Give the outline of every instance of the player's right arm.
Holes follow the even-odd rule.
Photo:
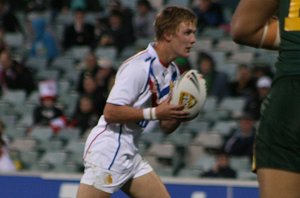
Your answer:
[[[278,33],[278,20],[273,17],[275,15],[278,8],[279,0],[241,0],[236,10],[235,11],[231,21],[231,34],[234,41],[240,44],[246,45],[254,47],[260,47],[268,49],[277,49],[279,44],[279,40],[275,40],[280,38]]]
[[[145,119],[143,111],[145,109],[140,109],[136,108],[126,105],[118,105],[107,103],[104,110],[104,114],[105,120],[109,123],[122,123],[135,122],[140,121]],[[165,102],[154,108],[156,109],[155,110],[155,119],[153,116],[153,121],[154,119],[161,120],[170,120],[174,119],[176,120],[185,119],[188,117],[188,113],[187,113],[181,110],[183,110],[183,105],[174,105],[167,103],[169,102]],[[166,129],[167,131],[167,127],[163,127]]]

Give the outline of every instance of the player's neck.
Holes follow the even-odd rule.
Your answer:
[[[172,54],[172,52],[168,46],[163,43],[159,42],[154,45],[154,50],[155,48],[157,55],[158,53],[159,60],[162,65],[166,67],[168,67],[171,62],[175,59]]]

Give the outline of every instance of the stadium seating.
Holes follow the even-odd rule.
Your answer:
[[[26,66],[36,72],[38,71],[42,71],[42,70],[46,69],[47,65],[47,59],[44,57],[30,57],[26,60],[25,64]]]
[[[53,69],[56,69],[60,71],[60,72],[64,74],[68,72],[70,72],[75,69],[75,60],[77,60],[73,58],[68,56],[60,56],[56,58],[55,58],[51,65],[52,70]]]
[[[46,80],[55,80],[55,81],[59,79],[60,73],[58,70],[52,69],[46,69],[38,71],[36,75],[36,79],[39,81]]]
[[[83,161],[84,143],[86,142],[78,140],[72,140],[74,141],[70,141],[66,146],[64,150],[67,155],[66,162],[66,163],[70,169],[74,169],[73,170],[78,172],[83,166]]]
[[[193,167],[198,169],[202,172],[207,171],[212,167],[213,167],[213,166],[215,162],[215,157],[213,155],[203,154],[205,155],[201,155],[198,159],[194,165],[193,163]]]
[[[192,140],[192,134],[187,132],[173,132],[173,133],[169,135],[165,138],[164,142],[169,142],[173,145],[178,146],[185,146],[189,145]]]
[[[213,126],[211,130],[218,133],[219,134],[223,135],[221,136],[226,136],[230,134],[230,133],[237,125],[236,121],[232,120],[228,120],[230,121],[219,121]]]
[[[251,162],[248,156],[231,156],[230,159],[230,165],[233,169],[241,171],[247,171],[251,170]]]
[[[60,130],[55,136],[63,141],[67,143],[70,142],[79,140],[80,136],[80,130],[77,128],[64,128]]]
[[[37,145],[37,141],[35,139],[29,138],[23,138],[22,137],[14,139],[10,145],[9,144],[9,148],[12,150],[23,151],[30,151],[34,150]]]
[[[200,145],[201,144],[194,143],[192,142],[191,144],[186,147],[186,150],[184,159],[187,166],[188,167],[194,165],[199,157],[205,153],[206,153],[204,146]]]
[[[210,133],[201,133],[196,136],[193,142],[194,144],[198,144],[204,147],[204,148],[211,149],[216,149],[216,150],[220,149],[223,143],[223,139],[221,134],[212,132]]]
[[[201,169],[193,167],[188,167],[181,169],[177,176],[177,177],[190,178],[199,178],[200,173],[202,172]]]
[[[20,154],[20,159],[22,166],[22,168],[28,171],[28,170],[32,171],[36,171],[37,170],[33,167],[35,167],[38,161],[39,157],[39,152],[37,151],[20,151],[19,156]]]
[[[193,50],[194,51],[198,52],[201,51],[210,51],[212,50],[214,46],[213,47],[214,43],[213,45],[213,39],[209,38],[205,38],[199,37],[194,45]]]
[[[97,49],[96,47],[95,54],[99,59],[104,58],[108,59],[112,61],[116,59],[117,57],[117,49],[114,47],[98,47]]]
[[[70,57],[71,55],[74,59],[74,60],[78,61],[82,61],[86,55],[90,52],[90,48],[87,46],[76,46],[72,47],[68,52],[70,53]]]
[[[7,127],[5,130],[5,135],[8,136],[9,139],[12,140],[16,139],[17,138],[25,138],[26,134],[26,129],[27,129],[26,127],[22,127],[10,126],[11,127]]]
[[[26,99],[26,92],[23,90],[7,90],[2,97],[2,101],[6,103],[10,104],[16,107],[16,106],[20,106],[23,105]]]
[[[41,143],[44,142],[49,141],[50,139],[53,135],[53,131],[50,127],[44,126],[37,126],[33,128],[31,132],[30,132],[28,136],[36,140]]]
[[[16,125],[17,119],[18,116],[15,114],[4,114],[0,116],[2,121],[5,123],[6,127],[14,127],[12,126]]]
[[[24,39],[23,35],[20,33],[6,33],[4,37],[4,41],[9,47],[14,48],[18,48],[23,45]]]
[[[241,97],[228,97],[224,98],[219,106],[219,109],[226,110],[234,114],[240,114],[243,110],[243,108],[245,104],[245,98]]]
[[[167,3],[167,5],[173,5],[184,6],[188,6],[190,2],[189,0],[168,0]]]
[[[232,39],[220,39],[218,43],[217,44],[216,43],[215,50],[229,52],[233,51],[234,52],[239,50],[240,48],[240,46],[239,45],[232,41]]]
[[[68,154],[64,152],[48,151],[41,157],[37,164],[37,169],[41,171],[55,171],[56,169],[60,170],[60,168],[65,162],[67,155]]]

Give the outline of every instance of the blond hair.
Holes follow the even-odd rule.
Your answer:
[[[183,7],[174,6],[170,6],[165,8],[159,13],[157,15],[154,23],[156,40],[162,40],[164,35],[164,33],[169,32],[167,33],[175,34],[177,30],[180,23],[182,22],[186,22],[191,23],[196,25],[197,21],[197,17],[196,16],[192,11],[188,9]]]

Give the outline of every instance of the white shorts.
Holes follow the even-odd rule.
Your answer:
[[[133,164],[132,168],[125,170],[127,171],[120,172],[109,170],[100,166],[89,162],[89,158],[88,160],[89,155],[86,156],[86,160],[84,162],[85,170],[80,182],[84,184],[91,185],[100,190],[111,194],[119,190],[129,179],[136,178],[140,176],[144,175],[154,170],[152,168],[147,161],[143,160],[140,154],[136,154],[133,160]]]

